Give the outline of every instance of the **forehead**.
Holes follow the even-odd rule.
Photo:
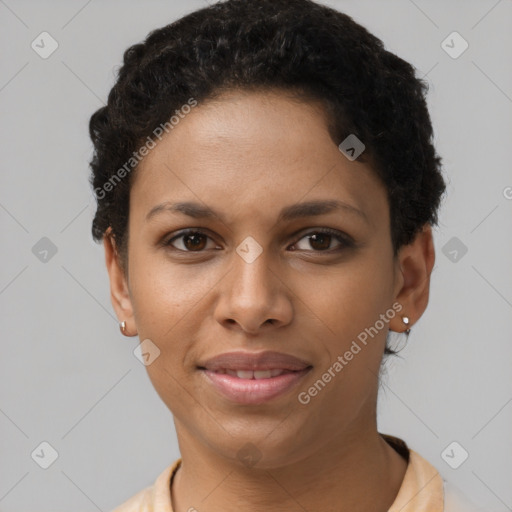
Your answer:
[[[181,119],[178,125],[166,136],[169,149],[186,149],[191,157],[200,158],[205,151],[210,155],[218,152],[220,158],[233,159],[242,154],[246,157],[261,157],[261,159],[275,157],[275,151],[283,159],[292,154],[303,156],[306,151],[313,157],[319,158],[326,147],[334,144],[328,132],[326,114],[319,101],[301,101],[284,91],[251,91],[237,90],[224,93],[199,105]],[[197,152],[193,153],[193,148],[200,148],[203,153]],[[320,139],[325,143],[319,145]]]
[[[160,202],[176,199],[185,199],[240,208],[254,201],[267,206],[296,202],[301,199],[321,199],[328,193],[330,199],[339,199],[362,209],[371,208],[376,201],[370,197],[373,189],[377,190],[381,187],[373,172],[367,165],[357,161],[350,162],[339,150],[329,133],[325,114],[318,102],[301,102],[282,93],[237,91],[225,94],[211,101],[198,105],[175,126],[139,164],[133,186],[135,204],[144,204],[148,211]]]

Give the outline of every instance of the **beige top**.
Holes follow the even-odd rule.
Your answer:
[[[446,485],[439,473],[429,462],[407,446],[403,440],[385,434],[381,434],[388,443],[409,462],[400,488],[394,502],[387,512],[476,512],[476,508],[463,497],[456,489]],[[174,475],[180,466],[182,459],[180,458],[162,472],[158,477],[153,485],[142,490],[134,496],[111,512],[173,512],[171,504],[171,486]]]

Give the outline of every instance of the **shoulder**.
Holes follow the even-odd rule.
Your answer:
[[[445,480],[430,462],[408,446],[403,440],[389,435],[381,434],[387,442],[391,444],[408,462],[407,470],[395,501],[388,512],[485,512],[473,503],[453,484]]]
[[[479,508],[473,503],[452,483],[444,481],[444,512],[481,512],[484,510]]]
[[[171,499],[170,491],[172,479],[177,470],[182,462],[180,458],[164,470],[158,477],[152,486],[148,486],[114,509],[109,512],[172,512]]]

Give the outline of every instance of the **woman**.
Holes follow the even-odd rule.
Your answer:
[[[384,359],[394,353],[388,345],[390,330],[407,336],[427,307],[434,254],[432,231],[445,187],[439,158],[432,144],[432,128],[425,100],[426,85],[416,77],[412,66],[385,50],[381,42],[346,15],[308,0],[228,0],[198,11],[149,34],[145,42],[128,48],[107,105],[91,117],[90,132],[95,147],[91,179],[99,206],[92,226],[95,239],[104,242],[113,305],[125,336],[139,336],[144,363],[154,387],[173,414],[181,456],[160,475],[152,487],[140,491],[115,512],[151,510],[156,512],[215,511],[326,510],[427,512],[473,510],[444,482],[435,468],[400,439],[377,431],[376,412],[379,372]]]

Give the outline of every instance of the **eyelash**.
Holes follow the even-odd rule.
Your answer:
[[[321,228],[316,230],[310,231],[301,236],[294,245],[308,236],[319,234],[329,235],[333,237],[341,243],[342,247],[336,249],[316,250],[312,249],[311,252],[322,254],[323,253],[331,254],[335,252],[339,252],[345,249],[353,247],[355,244],[348,236],[339,231],[329,228]],[[205,232],[198,228],[190,228],[185,230],[184,230],[171,238],[162,242],[163,246],[174,251],[185,253],[201,253],[206,251],[204,250],[198,251],[194,251],[178,249],[172,246],[172,242],[189,235],[201,235],[211,239],[211,237]]]

